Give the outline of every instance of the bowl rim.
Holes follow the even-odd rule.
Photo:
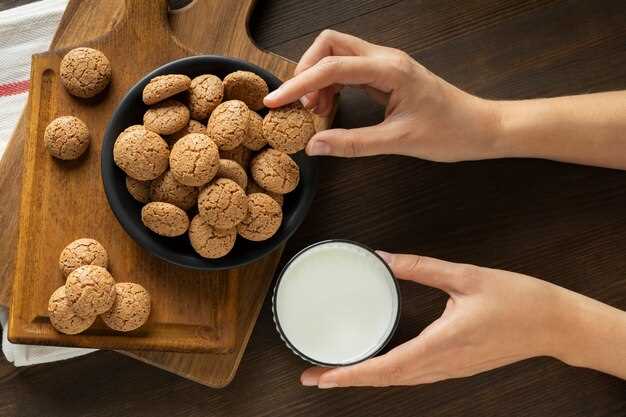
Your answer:
[[[362,243],[347,239],[328,239],[313,243],[302,249],[292,256],[282,269],[277,279],[272,292],[272,315],[276,330],[283,341],[292,352],[306,361],[317,366],[328,367],[341,367],[353,365],[367,360],[375,356],[384,349],[395,335],[400,321],[402,304],[400,287],[394,274],[387,262],[370,247]],[[314,359],[303,353],[293,345],[285,333],[280,323],[278,316],[276,298],[277,300],[278,289],[286,271],[293,262],[304,253],[315,247],[332,243],[343,243],[353,245],[361,248],[373,255],[384,265],[388,272],[395,289],[395,293],[397,298],[397,308],[393,324],[389,333],[379,346],[368,355],[360,359],[354,361],[343,363],[333,363],[325,362]]]
[[[101,144],[100,159],[101,177],[106,198],[110,209],[128,236],[150,255],[169,263],[180,267],[202,271],[215,271],[228,270],[242,267],[263,258],[280,249],[301,226],[310,210],[317,191],[319,179],[319,170],[317,158],[313,157],[307,157],[311,170],[309,174],[309,191],[303,193],[302,199],[297,203],[295,208],[304,212],[303,216],[297,216],[290,228],[284,231],[285,235],[279,240],[272,244],[271,248],[246,258],[244,261],[224,264],[210,264],[214,262],[218,262],[224,258],[211,259],[200,257],[201,264],[190,264],[171,257],[157,245],[152,245],[147,241],[152,241],[135,230],[138,226],[136,221],[127,216],[122,215],[122,204],[119,195],[114,191],[115,185],[115,170],[119,169],[115,164],[113,158],[113,146],[115,142],[117,129],[113,123],[118,116],[120,107],[142,91],[149,80],[159,75],[171,74],[181,72],[173,72],[170,68],[187,64],[192,64],[196,61],[211,60],[221,61],[241,68],[233,70],[249,70],[268,78],[276,80],[281,85],[283,81],[270,71],[250,62],[234,57],[211,54],[205,54],[185,57],[168,62],[154,69],[135,82],[117,104],[111,115],[103,136]],[[282,227],[286,224],[284,218]]]

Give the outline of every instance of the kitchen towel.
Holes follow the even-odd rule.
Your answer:
[[[43,0],[0,12],[0,157],[4,151],[26,103],[29,86],[31,55],[48,50],[53,37],[68,2],[67,0]],[[10,343],[7,338],[7,309],[0,306],[0,323],[3,329],[2,350],[7,360],[17,366],[24,366],[67,359],[93,352],[93,349],[64,348],[41,346],[19,345]]]

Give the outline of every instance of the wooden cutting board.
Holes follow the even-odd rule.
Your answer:
[[[238,56],[269,69],[281,78],[288,78],[293,68],[293,64],[279,57],[259,51],[250,41],[247,34],[246,25],[253,1],[247,0],[239,2],[217,2],[199,1],[189,8],[171,17],[171,24],[182,43],[195,52],[207,52]],[[141,352],[133,354],[144,360],[210,386],[222,386],[230,381],[238,364],[280,255],[276,253],[251,267],[249,273],[252,279],[240,281],[240,285],[230,287],[229,291],[238,291],[240,303],[236,311],[238,315],[235,345],[231,353],[222,355],[192,354],[177,354],[157,352]],[[145,27],[161,36],[172,36],[167,29],[164,4],[160,3],[158,13],[147,13],[141,8],[148,3],[132,2],[128,16],[113,2],[71,2],[61,26],[62,31],[57,34],[54,45],[73,46],[86,43],[80,39],[74,41],[71,37],[72,31],[83,36],[98,34],[97,30],[110,29],[111,17],[119,21],[114,31],[126,30],[125,42],[121,46],[128,48],[128,40],[145,37],[145,29],[138,37],[135,31],[139,28]],[[19,167],[15,157],[19,150],[22,130],[18,129],[16,138],[9,147],[0,167],[0,181],[6,182],[10,176],[18,171]],[[15,219],[9,214],[13,211],[8,203],[0,214],[0,224],[6,225],[5,230],[11,231]],[[143,26],[123,24],[134,12],[138,19],[151,19]],[[173,57],[181,51],[188,53],[175,39],[171,44],[176,52]],[[94,30],[87,33],[76,25],[87,21]],[[0,249],[0,254],[11,254],[11,245],[5,244]],[[241,278],[243,273],[237,271],[229,274]],[[321,129],[329,121],[318,121]],[[2,287],[5,296],[8,284]],[[159,59],[168,60],[171,58],[163,56]],[[128,80],[129,85],[137,79]],[[26,124],[22,121],[20,129]]]

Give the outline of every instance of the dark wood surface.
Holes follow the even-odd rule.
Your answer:
[[[505,160],[444,165],[398,157],[374,157],[357,160],[323,159],[321,185],[312,213],[287,246],[283,261],[310,242],[333,237],[352,238],[379,249],[417,253],[513,270],[538,276],[626,310],[626,173],[536,160]],[[422,415],[435,416],[626,416],[626,382],[593,371],[571,368],[550,359],[533,359],[471,378],[418,387],[321,391],[298,386],[298,375],[307,365],[290,353],[274,332],[267,299],[235,381],[222,391],[210,389],[108,351],[65,362],[19,369],[0,364],[0,416],[135,416],[235,416]],[[252,34],[260,46],[296,60],[319,31],[327,26],[356,34],[372,41],[402,48],[439,75],[474,93],[494,98],[528,98],[626,88],[626,6],[621,0],[591,1],[449,0],[396,1],[259,1],[252,22]],[[393,345],[412,337],[440,313],[446,297],[436,290],[403,283],[403,317]],[[336,124],[345,127],[374,123],[382,118],[382,111],[355,92],[343,94]]]

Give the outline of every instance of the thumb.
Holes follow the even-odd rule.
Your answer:
[[[319,155],[324,155],[344,157],[357,157],[391,153],[389,145],[395,135],[392,124],[388,123],[383,123],[374,126],[362,128],[350,129],[333,129],[321,131],[314,135],[309,142],[306,149],[307,154],[312,156]]]

